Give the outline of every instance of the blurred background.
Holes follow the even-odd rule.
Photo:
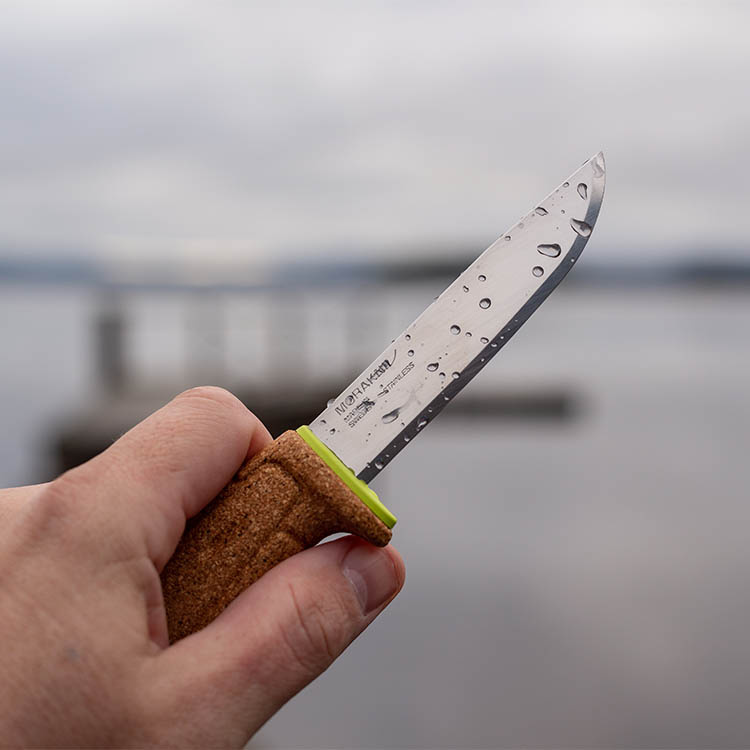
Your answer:
[[[432,2],[198,3],[76,0],[69,2],[4,2],[0,14],[0,485],[40,482],[85,459],[186,386],[210,382],[230,387],[277,433],[310,420],[484,248],[595,151],[605,150],[609,183],[599,222],[579,266],[489,368],[374,484],[399,519],[395,539],[409,570],[404,594],[330,671],[282,710],[251,744],[256,747],[741,747],[750,745],[750,493],[746,462],[750,439],[750,143],[750,4],[738,2]]]

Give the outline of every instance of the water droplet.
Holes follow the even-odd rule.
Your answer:
[[[443,397],[446,402],[450,400],[450,397],[446,395],[446,396]]]
[[[377,460],[376,459],[375,464],[376,469],[381,470],[384,468],[384,464],[382,460]]]
[[[461,330],[459,326],[454,324],[450,328],[450,330],[451,334],[456,335],[460,334]]]
[[[584,221],[580,221],[572,218],[571,217],[570,224],[576,233],[585,238],[589,237],[592,231],[592,227]]]
[[[582,182],[583,183],[579,183],[577,187],[577,191],[580,197],[585,200],[587,197],[587,186],[586,184]]]
[[[537,246],[538,252],[548,257],[558,257],[561,253],[561,248],[559,244],[541,244]]]
[[[563,187],[565,188],[569,187],[569,181],[568,183],[567,181],[563,183]]]
[[[464,292],[467,293],[469,292],[469,287],[467,285],[463,285],[463,287],[462,287]]]
[[[351,394],[346,397],[346,404],[349,405],[353,404],[355,399],[353,395],[352,396]]]
[[[422,417],[423,418],[420,418],[417,424],[417,429],[421,429],[427,425],[428,421],[426,418]]]
[[[409,351],[408,349],[407,355],[410,357],[414,356],[414,351],[415,350],[411,349]]]
[[[479,301],[479,304],[480,308],[485,309],[489,308],[491,305],[491,300],[488,298],[484,298]]]
[[[546,216],[549,212],[544,208],[540,206],[535,209],[535,213],[540,216]]]
[[[326,420],[322,419],[320,421],[321,425],[325,425],[326,424]]]
[[[456,371],[455,370],[452,374],[452,377],[454,380],[459,378],[460,377],[460,373]]]
[[[478,279],[481,283],[482,282],[486,281],[486,276],[482,274],[481,273],[478,277]]]
[[[605,173],[603,156],[600,152],[594,159],[592,163],[593,173],[595,177],[603,177]]]
[[[486,344],[489,343],[489,339],[486,337],[482,337],[481,336],[480,341],[482,344]]]
[[[492,342],[491,344],[491,348],[496,348],[498,347],[498,343],[496,342]]]
[[[511,235],[505,235],[504,238],[505,241],[510,241],[511,239]]]
[[[404,437],[404,442],[407,443],[410,441],[410,437],[406,435]]]
[[[466,332],[465,333],[465,337],[470,338],[472,337],[472,333],[468,331]]]
[[[336,431],[336,429],[334,428],[330,428],[329,432],[330,434],[334,434]]]
[[[327,401],[327,407],[332,407],[334,404],[336,399],[332,398]]]
[[[440,379],[443,380],[446,378],[446,374],[444,372],[440,372],[439,375]]]
[[[410,341],[411,339],[411,335],[407,333],[405,335],[405,339],[406,341]]]
[[[431,372],[432,372],[436,371],[438,367],[438,362],[433,362],[435,363],[429,363],[427,366],[427,370]]]
[[[561,209],[561,214],[565,214],[566,213],[564,209]]]
[[[395,421],[398,417],[400,412],[400,408],[397,408],[392,411],[385,414],[381,417],[383,423],[387,424]]]
[[[540,277],[544,274],[544,269],[540,266],[537,266],[533,267],[532,272],[535,277]]]

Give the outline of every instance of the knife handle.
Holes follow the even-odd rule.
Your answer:
[[[170,644],[208,625],[244,590],[271,568],[292,555],[316,544],[329,535],[340,532],[355,534],[375,545],[384,546],[389,542],[395,518],[379,501],[376,494],[362,482],[305,426],[296,431],[288,431],[242,465],[235,476],[212,502],[187,523],[185,531],[174,553],[161,573],[161,580]]]

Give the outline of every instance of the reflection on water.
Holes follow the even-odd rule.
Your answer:
[[[575,419],[551,421],[448,419],[431,422],[375,484],[387,505],[400,517],[394,538],[408,565],[407,587],[397,602],[317,684],[290,703],[261,733],[259,747],[417,747],[541,745],[660,746],[747,745],[750,723],[745,706],[750,682],[750,599],[745,582],[750,565],[748,485],[745,469],[750,420],[749,294],[650,289],[646,291],[563,290],[552,298],[466,392],[492,393],[500,389],[561,388],[579,396],[583,408]],[[96,394],[88,324],[98,299],[73,291],[4,291],[0,299],[3,370],[0,476],[6,483],[35,479],[45,469],[38,461],[53,420]],[[224,300],[221,366],[233,377],[242,372],[261,383],[275,369],[273,358],[305,357],[307,378],[319,377],[364,363],[432,297],[413,292],[388,299],[375,317],[362,312],[352,339],[336,313],[340,299],[308,300],[304,335],[290,331],[289,350],[274,354],[262,337],[273,310],[260,301]],[[128,309],[130,362],[141,378],[168,378],[185,369],[184,316],[176,302],[143,296]]]

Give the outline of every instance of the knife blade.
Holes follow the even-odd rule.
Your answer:
[[[396,519],[367,484],[408,445],[500,350],[565,277],[582,252],[597,220],[605,188],[605,161],[599,151],[487,248],[443,293],[307,426],[285,433],[241,467],[231,483],[188,524],[174,554],[160,574],[171,642],[179,639],[209,624],[232,600],[274,565],[336,532],[354,533],[377,545],[388,544]]]
[[[371,481],[499,351],[564,278],[584,248],[598,216],[604,190],[605,170],[603,154],[599,152],[525,215],[485,251],[309,425],[313,433],[365,482]]]

